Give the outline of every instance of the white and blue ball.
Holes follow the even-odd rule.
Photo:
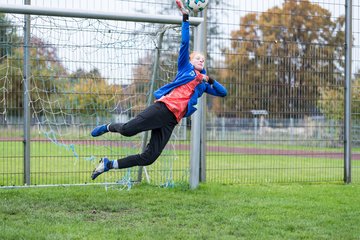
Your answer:
[[[209,0],[185,0],[185,6],[190,10],[194,12],[199,12],[203,10],[207,7]]]

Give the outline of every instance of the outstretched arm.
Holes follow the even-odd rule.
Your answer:
[[[189,52],[190,46],[189,41],[190,43],[190,25],[188,21],[189,19],[188,11],[184,6],[181,0],[176,0],[176,3],[179,9],[183,16],[182,28],[181,35],[181,44],[178,59],[178,70],[180,71],[189,64]]]

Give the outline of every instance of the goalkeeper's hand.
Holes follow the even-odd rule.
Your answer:
[[[184,15],[189,15],[189,13],[188,9],[185,8],[183,2],[180,0],[176,0],[177,7],[179,8],[180,12]]]
[[[203,80],[207,82],[212,85],[214,83],[214,79],[204,74],[202,74],[203,76]]]

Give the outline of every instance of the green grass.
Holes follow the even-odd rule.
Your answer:
[[[207,144],[209,146],[220,146],[237,148],[248,148],[265,149],[288,150],[301,150],[308,151],[331,152],[343,152],[343,147],[321,147],[313,144],[315,142],[308,141],[307,144],[309,145],[296,145],[296,143],[291,144],[289,140],[284,139],[282,140],[275,140],[259,141],[259,144],[252,141],[250,142],[246,140],[238,141],[231,140],[225,141],[208,141]],[[354,152],[355,150],[359,151],[359,148],[353,148]],[[278,143],[272,143],[276,141]],[[316,144],[318,144],[319,140]]]
[[[328,181],[341,182],[343,177],[343,159],[314,158],[301,156],[248,155],[220,152],[207,152],[207,178],[208,182],[229,183],[251,183],[274,182],[323,182]],[[65,148],[49,142],[33,142],[31,150],[31,183],[39,185],[48,184],[73,184],[91,182],[90,175],[97,162],[86,160],[90,156],[94,155],[96,160],[101,156],[107,156],[114,159],[130,153],[137,153],[138,149],[133,148],[117,147],[106,148],[102,146],[81,144],[75,146],[80,158],[75,158],[72,152]],[[147,167],[153,184],[163,184],[170,173],[173,181],[188,181],[189,175],[189,152],[165,150],[159,159],[152,165]],[[17,185],[23,185],[23,165],[22,148],[22,142],[0,142],[0,150],[6,157],[0,159],[0,185],[6,186]],[[94,182],[114,182],[128,174],[128,170],[117,170],[102,175]],[[353,161],[353,181],[358,182],[360,174],[360,161]],[[133,179],[137,179],[137,168],[132,168],[131,173]],[[169,173],[170,168],[173,172]]]
[[[248,148],[271,149],[303,150],[308,150],[332,152],[342,152],[344,147],[329,147],[319,146],[319,144],[324,144],[324,139],[312,139],[313,141],[309,139],[303,139],[301,142],[306,145],[295,145],[300,143],[298,140],[291,144],[291,140],[287,138],[282,138],[280,137],[276,139],[270,138],[271,139],[259,138],[257,142],[253,139],[254,135],[246,135],[239,133],[243,138],[235,140],[231,136],[227,136],[229,140],[214,140],[209,137],[207,144],[209,146],[243,147]],[[79,128],[72,128],[70,127],[63,130],[67,134],[62,136],[55,135],[50,137],[55,137],[64,140],[72,141],[73,140],[95,140],[89,134],[92,128],[88,127],[79,132]],[[10,132],[6,129],[0,128],[0,136],[5,137],[18,138],[23,139],[23,132],[22,128],[16,128]],[[118,134],[109,134],[104,138],[100,138],[96,140],[125,141],[129,140],[129,137],[125,137]],[[47,136],[40,132],[37,128],[33,127],[31,130],[31,139],[36,139],[49,140]],[[177,139],[175,144],[189,144],[190,139],[185,140]],[[132,137],[131,138],[132,140],[141,141],[142,137],[142,133]],[[351,146],[354,152],[360,152],[360,147]],[[191,136],[190,130],[187,131],[187,137]]]
[[[184,185],[179,185],[174,188],[162,188],[146,185],[136,185],[129,191],[111,188],[106,191],[103,186],[36,188],[8,189],[0,189],[0,239],[108,239],[248,239],[360,239],[360,199],[360,185],[322,184],[221,185],[217,184],[202,184],[197,190],[190,190]]]

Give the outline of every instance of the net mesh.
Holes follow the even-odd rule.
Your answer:
[[[133,137],[124,137],[119,134],[106,134],[95,139],[89,135],[95,125],[112,122],[126,122],[140,112],[152,101],[150,89],[152,72],[157,70],[154,80],[154,89],[172,80],[176,73],[176,65],[178,46],[174,47],[180,40],[179,26],[167,26],[159,24],[151,24],[117,21],[36,16],[31,16],[30,62],[31,74],[28,78],[30,82],[29,97],[31,111],[32,169],[32,184],[65,183],[85,183],[89,181],[92,170],[101,157],[106,156],[111,159],[116,159],[140,152],[144,141],[148,140],[144,134],[139,134]],[[22,102],[22,87],[24,83],[22,70],[24,50],[21,46],[23,17],[19,15],[11,15],[9,19],[17,28],[12,29],[11,37],[19,37],[17,42],[11,41],[8,52],[1,58],[1,81],[0,112],[1,120],[9,126],[16,128],[20,137],[23,114],[20,110]],[[176,128],[169,144],[158,161],[144,170],[142,176],[149,182],[166,186],[172,185],[174,181],[186,178],[188,174],[187,165],[188,158],[179,151],[177,145],[181,145],[181,141],[186,141],[186,119]],[[128,187],[141,176],[137,168],[113,171],[99,176],[98,182],[116,182],[123,186]],[[153,68],[155,61],[159,62],[159,69]],[[164,37],[159,41],[160,34]],[[174,180],[174,170],[177,174]]]

